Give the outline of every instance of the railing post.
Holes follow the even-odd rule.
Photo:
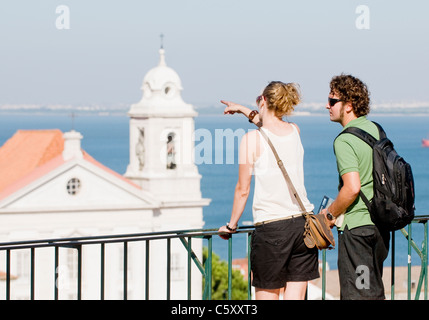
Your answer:
[[[188,256],[188,275],[187,279],[188,285],[187,283],[188,289],[188,300],[191,300],[191,285],[192,287],[191,279],[191,255],[192,251],[191,240],[193,238],[189,237],[188,238],[188,244],[187,248]]]
[[[212,236],[210,236],[208,240],[208,256],[207,260],[208,264],[208,270],[206,271],[206,275],[205,277],[208,284],[208,300],[211,300],[212,296]]]
[[[228,300],[232,300],[232,233],[228,239]]]
[[[148,300],[149,300],[149,255],[150,245],[149,240],[146,240],[146,259],[145,282],[145,299]]]
[[[204,280],[204,287],[203,294],[202,296],[203,300],[211,300],[212,294],[211,296],[212,286],[212,235],[205,237],[208,241],[207,254],[207,258],[204,264],[204,274],[203,272]]]
[[[167,240],[167,286],[166,291],[167,289],[167,294],[166,299],[169,300],[170,300],[171,279],[171,240],[169,237]]]
[[[428,298],[428,220],[426,220],[422,223],[424,223],[424,240],[423,247],[424,245],[423,252],[423,264],[425,279],[425,283],[424,288],[425,286],[424,299],[427,300]]]
[[[30,294],[30,299],[33,300],[35,299],[35,294],[34,296],[35,288],[35,249],[33,248],[30,249],[31,254],[30,263],[30,281],[31,285]]]
[[[251,261],[250,257],[251,253],[251,248],[252,234],[250,231],[247,235],[247,250],[248,268],[248,280],[247,278],[248,286],[248,300],[251,300]]]
[[[326,249],[323,249],[322,252],[322,300],[325,300],[326,298]]]
[[[82,246],[80,245],[77,246],[78,258],[78,271],[77,278],[78,276],[77,282],[78,280],[77,287],[78,285],[77,292],[77,300],[81,300],[82,296]]]
[[[54,295],[54,299],[57,300],[58,300],[58,296],[59,292],[58,288],[59,286],[59,271],[60,273],[59,266],[59,247],[57,246],[55,246],[55,251],[54,249],[55,255],[54,259],[55,261],[54,269],[55,271]]]
[[[391,300],[394,300],[395,298],[395,231],[392,231],[391,234],[391,241],[392,245],[391,254]]]
[[[101,251],[100,256],[101,254],[100,261],[101,259],[100,264],[100,299],[103,300],[104,300],[105,292],[105,242],[101,243]]]
[[[123,300],[127,300],[127,296],[128,286],[127,287],[128,281],[128,242],[124,242],[123,245],[123,260],[124,258],[123,265],[124,272],[123,277]]]
[[[10,295],[11,287],[11,282],[10,284],[11,279],[11,275],[10,264],[11,266],[10,257],[10,251],[9,248],[6,252],[6,300],[10,300],[11,299]]]
[[[407,266],[408,270],[407,285],[407,299],[410,300],[411,300],[411,272],[412,268],[411,261],[411,252],[412,254],[411,247],[412,229],[412,225],[411,222],[408,226],[408,244],[407,242],[408,247]]]

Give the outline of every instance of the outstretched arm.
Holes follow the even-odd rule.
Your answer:
[[[231,114],[240,113],[244,114],[253,123],[259,127],[263,126],[262,125],[262,121],[261,123],[259,113],[256,113],[252,119],[249,118],[251,116],[252,110],[246,107],[236,103],[228,101],[222,100],[221,99],[221,103],[225,104],[227,106],[224,110],[224,114]]]

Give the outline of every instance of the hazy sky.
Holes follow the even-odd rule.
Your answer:
[[[308,1],[266,0],[115,0],[0,0],[0,104],[130,104],[140,101],[142,94],[140,89],[145,72],[158,64],[161,32],[165,35],[166,64],[176,70],[182,80],[184,100],[197,106],[218,105],[221,98],[244,103],[252,103],[263,87],[271,80],[300,83],[305,102],[325,101],[329,90],[329,82],[332,76],[344,72],[360,77],[369,87],[374,101],[429,101],[429,0],[394,1],[390,0],[355,1],[349,0]],[[57,13],[56,8],[64,4],[69,10],[69,29],[59,29],[57,23],[63,11]],[[369,11],[355,11],[363,4]]]

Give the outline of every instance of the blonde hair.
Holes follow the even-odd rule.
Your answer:
[[[268,110],[274,110],[276,117],[281,118],[286,115],[290,115],[294,111],[294,107],[300,103],[301,99],[299,85],[294,83],[285,83],[278,81],[271,81],[264,90],[262,94],[265,98],[267,102]]]

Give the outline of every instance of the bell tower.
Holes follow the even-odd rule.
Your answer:
[[[143,80],[142,88],[143,94],[142,99],[137,103],[132,105],[128,113],[130,120],[130,159],[125,176],[141,186],[145,191],[149,191],[163,202],[188,201],[201,200],[200,181],[201,177],[194,162],[194,119],[197,115],[192,105],[185,103],[181,96],[182,87],[180,78],[176,72],[165,63],[165,51],[162,46],[159,52],[159,64],[147,72]]]

